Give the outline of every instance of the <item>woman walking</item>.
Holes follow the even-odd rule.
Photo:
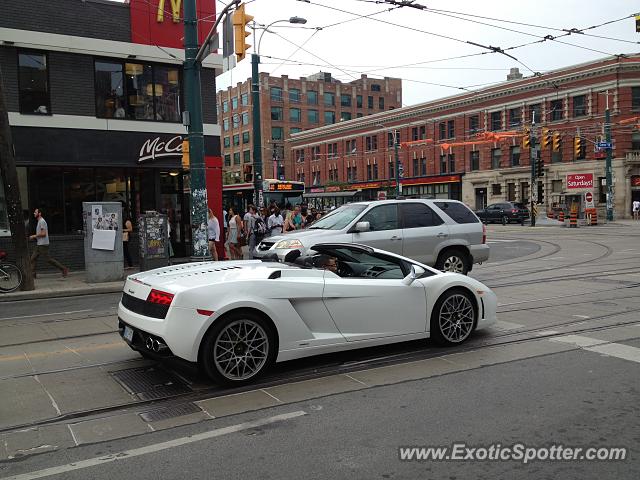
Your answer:
[[[129,244],[131,236],[133,233],[133,228],[132,223],[130,217],[127,212],[125,219],[123,231],[123,251],[127,266],[126,269],[132,269],[133,265],[131,257],[129,250]]]
[[[220,228],[219,221],[210,208],[208,210],[208,221],[207,225],[208,239],[208,245],[211,256],[214,261],[218,261],[217,245],[220,239]]]
[[[242,232],[243,224],[241,217],[235,213],[234,208],[230,206],[229,211],[228,230],[229,228],[229,244],[230,256],[232,260],[237,260],[243,258],[240,241],[240,232]]]

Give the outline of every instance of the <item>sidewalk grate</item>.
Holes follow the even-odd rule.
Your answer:
[[[142,419],[147,422],[154,422],[191,414],[201,412],[203,409],[192,403],[187,403],[185,404],[168,407],[160,408],[139,414]]]
[[[165,370],[153,366],[151,367],[135,368],[112,372],[114,379],[126,389],[130,393],[137,396],[141,400],[151,400],[164,398],[182,394],[192,391],[185,383]]]

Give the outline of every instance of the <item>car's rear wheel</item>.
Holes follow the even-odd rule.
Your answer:
[[[216,322],[205,338],[201,358],[204,370],[209,377],[216,382],[228,385],[242,385],[255,380],[272,364],[275,358],[275,345],[274,336],[271,325],[256,313],[239,311],[228,315]]]
[[[470,262],[468,254],[459,249],[447,249],[439,254],[435,267],[441,271],[465,274],[466,275],[470,268]]]
[[[438,343],[442,345],[455,345],[464,342],[470,335],[475,327],[477,318],[477,310],[471,294],[467,291],[463,289],[456,288],[445,292],[437,301],[432,312],[430,325],[431,333],[431,337]]]

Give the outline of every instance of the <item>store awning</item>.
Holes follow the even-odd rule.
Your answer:
[[[333,192],[311,193],[305,193],[304,196],[306,198],[313,198],[336,197],[353,197],[359,191],[355,191],[341,192]]]

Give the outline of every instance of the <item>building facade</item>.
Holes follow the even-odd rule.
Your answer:
[[[83,267],[82,201],[121,201],[126,213],[134,220],[147,210],[165,211],[169,216],[176,255],[190,255],[190,201],[188,172],[182,168],[182,142],[186,135],[181,116],[185,106],[182,64],[185,52],[180,47],[184,29],[180,11],[173,12],[171,2],[133,0],[123,3],[100,0],[21,0],[7,3],[0,19],[0,66],[15,150],[20,192],[26,220],[35,207],[42,209],[53,237],[52,248],[74,268]],[[221,69],[220,56],[211,54],[204,62],[201,81],[204,110],[205,153],[210,157],[220,157],[219,129],[215,107],[215,68]],[[215,14],[214,1],[200,0],[200,16]],[[6,210],[0,206],[0,222],[6,222]],[[201,25],[200,38],[206,34],[207,25]]]
[[[289,143],[294,164],[294,178],[305,178],[306,198],[320,206],[334,205],[355,199],[372,199],[395,192],[399,182],[403,195],[460,199],[476,210],[498,201],[529,202],[531,193],[531,154],[539,155],[544,163],[544,176],[536,178],[533,197],[549,210],[577,206],[586,192],[591,190],[602,215],[606,207],[606,194],[603,182],[606,152],[596,145],[604,139],[605,111],[608,105],[611,117],[614,193],[612,200],[616,217],[624,219],[630,215],[632,199],[640,199],[640,81],[640,54],[603,59],[525,78],[512,69],[508,81],[483,89],[293,134]],[[400,180],[396,182],[396,144]],[[531,146],[524,139],[532,137],[538,140]]]
[[[312,76],[293,80],[287,76],[273,77],[266,73],[260,73],[260,95],[263,179],[299,180],[291,154],[291,149],[286,146],[292,134],[325,125],[330,125],[401,107],[402,103],[401,80],[392,78],[373,79],[363,75],[360,79],[347,83],[339,82],[327,72],[321,72]],[[227,201],[242,207],[253,199],[253,153],[251,79],[217,93],[217,102],[222,132],[222,152],[224,163],[224,188]]]

